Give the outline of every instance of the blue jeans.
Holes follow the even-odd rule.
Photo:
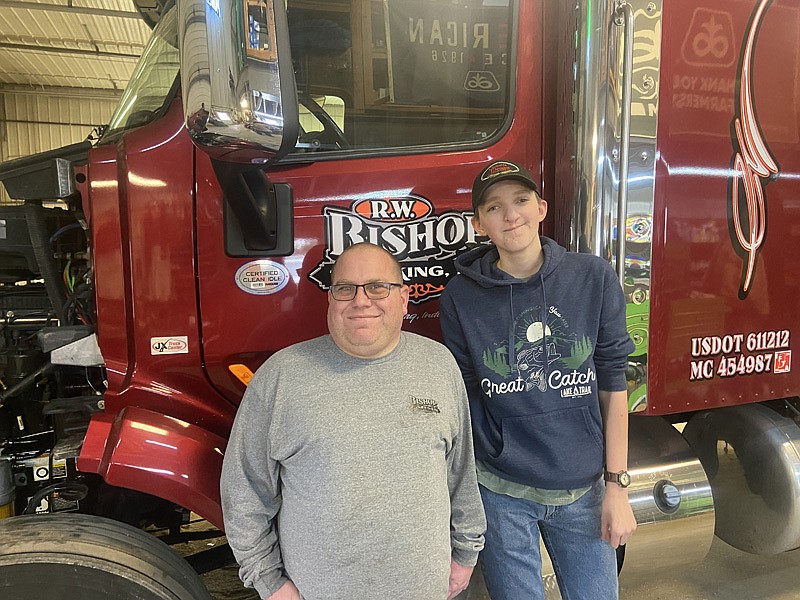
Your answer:
[[[606,485],[600,479],[580,498],[571,504],[560,506],[550,506],[493,492],[479,485],[487,520],[486,545],[480,556],[480,562],[488,592],[492,600],[544,600],[545,596],[541,576],[540,533],[552,562],[563,600],[618,600],[618,592],[616,553],[612,547],[600,538],[601,518],[601,506]]]

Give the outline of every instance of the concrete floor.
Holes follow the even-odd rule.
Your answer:
[[[625,573],[624,568],[620,581],[620,599],[675,600],[684,599],[701,600],[797,600],[800,596],[800,549],[774,556],[758,556],[739,551],[715,537],[708,555],[703,562],[683,570],[679,573],[666,573],[655,579],[647,581]]]
[[[679,572],[663,573],[648,579],[623,571],[620,581],[620,600],[800,600],[800,549],[775,556],[756,556],[739,551],[715,538],[709,553],[701,563],[687,567]],[[231,566],[204,574],[203,579],[214,600],[257,600],[258,596],[251,590],[244,589],[238,579],[236,567]],[[195,552],[224,542],[224,538],[219,537],[186,544],[178,544],[174,549],[184,554]],[[468,596],[469,600],[488,600],[488,595],[479,583],[471,589]]]

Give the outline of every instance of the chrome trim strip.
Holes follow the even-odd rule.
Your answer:
[[[627,207],[630,145],[631,110],[633,63],[634,25],[631,7],[625,0],[617,0],[617,5],[615,11],[615,23],[623,28],[624,33],[623,52],[622,81],[621,117],[620,134],[620,177],[617,198],[617,223],[627,223]],[[617,236],[616,267],[620,282],[624,282],[625,274],[625,246],[626,236]]]
[[[575,157],[573,178],[574,202],[571,249],[595,254],[614,264],[625,290],[629,331],[637,346],[630,360],[631,387],[629,408],[633,411],[645,410],[647,394],[647,365],[656,147],[661,50],[662,0],[578,0],[575,5],[576,39],[574,72],[567,75],[574,77],[572,138]],[[618,10],[631,11],[633,46],[625,48],[623,28],[615,26],[614,19]],[[633,53],[632,73],[629,79],[623,73],[625,49]],[[630,93],[630,128],[628,133],[625,105]]]

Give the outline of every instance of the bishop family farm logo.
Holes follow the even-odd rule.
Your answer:
[[[399,197],[370,198],[355,201],[346,209],[334,206],[323,206],[324,234],[325,246],[322,260],[309,275],[309,279],[324,291],[330,287],[330,266],[347,247],[362,242],[370,242],[382,247],[394,255],[402,266],[404,282],[410,286],[410,302],[417,304],[439,297],[448,281],[455,273],[453,258],[471,246],[480,241],[470,222],[473,212],[448,211],[437,215],[430,201],[421,196],[410,195]]]

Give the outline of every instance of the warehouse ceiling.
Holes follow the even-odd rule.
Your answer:
[[[34,89],[44,91],[57,88],[89,89],[117,93],[125,88],[138,59],[149,37],[150,29],[146,21],[157,15],[158,0],[0,0],[0,90]]]

